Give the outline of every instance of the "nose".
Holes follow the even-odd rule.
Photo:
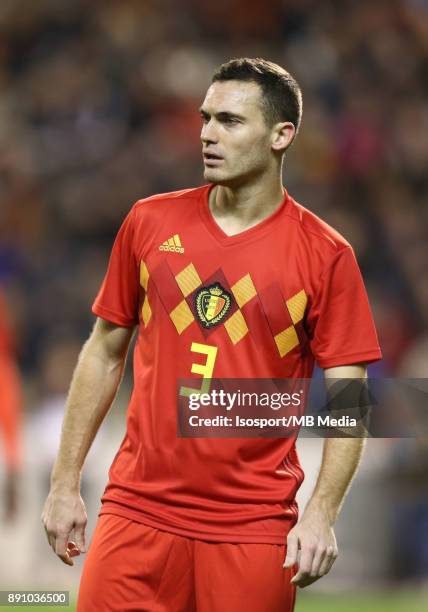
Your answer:
[[[204,145],[218,142],[218,137],[217,132],[212,119],[205,122],[202,127],[201,132],[201,140]]]

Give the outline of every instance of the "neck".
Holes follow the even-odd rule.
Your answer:
[[[262,219],[270,215],[275,209],[279,207],[284,197],[284,188],[283,188],[280,174],[274,177],[267,177],[263,180],[258,179],[253,183],[246,183],[236,187],[232,187],[223,185],[217,185],[211,190],[209,203],[211,211],[216,218],[234,218],[244,224],[248,224]]]

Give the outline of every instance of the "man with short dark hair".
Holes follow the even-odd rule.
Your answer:
[[[212,83],[218,82],[235,81],[255,83],[261,88],[261,107],[267,124],[271,125],[283,121],[291,122],[294,126],[296,135],[300,126],[302,114],[302,96],[300,88],[297,82],[286,70],[275,64],[260,58],[254,59],[243,58],[231,60],[221,66],[213,73]]]
[[[292,76],[280,67],[263,59],[232,59],[217,70],[201,107],[205,187],[153,196],[135,203],[117,235],[105,280],[92,308],[98,319],[80,357],[70,389],[59,453],[52,475],[52,485],[42,518],[52,548],[65,563],[73,565],[72,557],[84,551],[85,509],[79,493],[80,472],[90,445],[118,389],[134,327],[140,325],[134,356],[134,391],[129,405],[126,435],[112,465],[100,515],[82,574],[78,605],[79,612],[149,610],[214,612],[293,611],[296,585],[304,587],[328,572],[337,554],[333,525],[362,453],[362,440],[327,439],[319,479],[303,516],[299,521],[295,496],[303,478],[292,437],[256,439],[179,438],[176,431],[177,379],[194,378],[196,388],[209,378],[311,378],[315,359],[328,378],[364,378],[367,364],[381,356],[363,282],[351,247],[338,233],[288,195],[282,184],[282,161],[299,128],[302,105],[300,89]],[[73,529],[75,542],[68,541]]]

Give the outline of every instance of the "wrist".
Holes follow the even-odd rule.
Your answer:
[[[68,493],[73,492],[80,493],[81,473],[79,472],[72,471],[70,472],[66,472],[60,471],[54,468],[51,477],[51,491],[55,493],[59,493],[66,492]]]
[[[337,519],[338,514],[340,509],[336,504],[332,503],[332,500],[326,497],[319,495],[317,495],[312,497],[308,503],[306,508],[303,514],[302,520],[313,514],[320,514],[324,516],[327,520],[331,527],[333,527]]]

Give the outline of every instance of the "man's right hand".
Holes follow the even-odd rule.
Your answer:
[[[129,346],[136,327],[123,327],[98,318],[90,337],[82,349],[74,372],[66,405],[58,454],[51,475],[51,489],[44,506],[42,520],[49,543],[57,556],[67,565],[73,565],[73,557],[85,552],[85,529],[87,522],[86,510],[80,494],[80,479],[84,461],[100,426],[112,403],[122,379]],[[73,542],[70,535],[74,531]]]
[[[76,556],[82,553],[86,552],[85,541],[85,530],[87,522],[87,516],[84,503],[79,493],[61,492],[61,493],[51,490],[47,498],[42,514],[42,521],[47,535],[48,541],[54,552],[65,564],[73,566],[74,564],[72,557]],[[74,541],[70,540],[70,534],[74,530]]]

